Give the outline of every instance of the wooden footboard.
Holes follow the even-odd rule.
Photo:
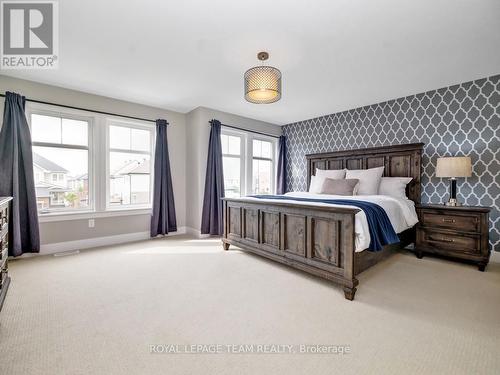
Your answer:
[[[354,218],[359,209],[338,207],[334,210],[330,207],[311,206],[279,202],[264,202],[224,198],[224,225],[223,246],[226,251],[231,243],[240,248],[332,281],[342,286],[347,299],[353,300],[358,282],[355,276],[355,245]]]

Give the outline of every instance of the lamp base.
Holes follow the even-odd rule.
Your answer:
[[[449,201],[444,203],[446,206],[450,206],[455,207],[462,206],[462,204],[455,199],[450,199]]]
[[[449,201],[444,204],[447,206],[453,206],[451,207],[461,206],[461,205],[457,200],[456,198],[457,194],[457,186],[455,177],[450,179],[450,184]]]

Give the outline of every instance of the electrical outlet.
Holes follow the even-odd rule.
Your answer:
[[[90,228],[94,228],[95,226],[95,220],[93,219],[89,219],[88,222],[88,227]]]

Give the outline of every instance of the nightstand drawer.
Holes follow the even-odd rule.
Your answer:
[[[4,197],[0,197],[0,310],[2,309],[3,303],[10,283],[10,279],[8,276],[8,249],[9,245],[8,241],[9,219],[9,208],[10,202],[13,198]]]
[[[6,270],[0,270],[0,287],[4,286],[8,275]]]
[[[6,229],[8,227],[9,219],[9,211],[8,213],[9,208],[10,207],[6,206],[2,208],[0,208],[0,230]]]
[[[469,215],[465,216],[449,214],[444,214],[436,212],[428,212],[430,211],[422,211],[421,223],[423,226],[435,228],[435,227],[456,230],[466,232],[479,232],[480,216],[473,216]]]
[[[432,229],[423,229],[420,232],[418,241],[421,247],[437,250],[444,250],[448,252],[476,254],[480,254],[480,235],[459,235],[455,233],[453,234]]]
[[[0,241],[0,262],[3,263],[3,260],[7,258],[8,256],[8,242],[7,233]]]

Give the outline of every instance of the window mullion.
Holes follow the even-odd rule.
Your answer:
[[[95,209],[97,212],[101,212],[105,210],[105,205],[106,187],[105,183],[106,163],[105,151],[106,143],[106,139],[107,139],[102,117],[99,116],[96,120],[93,129],[92,139],[93,145],[93,151],[92,162],[94,173],[94,179],[93,183],[94,191],[94,199]]]
[[[84,146],[68,144],[49,143],[43,142],[32,142],[32,146],[39,147],[60,148],[68,149],[83,150],[89,150],[89,146]]]
[[[111,148],[110,147],[109,152],[128,153],[146,155],[151,155],[151,152],[145,151],[134,150],[124,149]]]
[[[254,138],[247,134],[244,137],[245,141],[244,159],[246,175],[245,178],[245,195],[249,195],[253,192],[252,187],[252,182],[253,165],[252,157],[253,151],[253,147],[252,143]]]
[[[271,158],[257,157],[253,156],[252,159],[257,160],[267,161],[271,161],[272,163],[273,159]]]

